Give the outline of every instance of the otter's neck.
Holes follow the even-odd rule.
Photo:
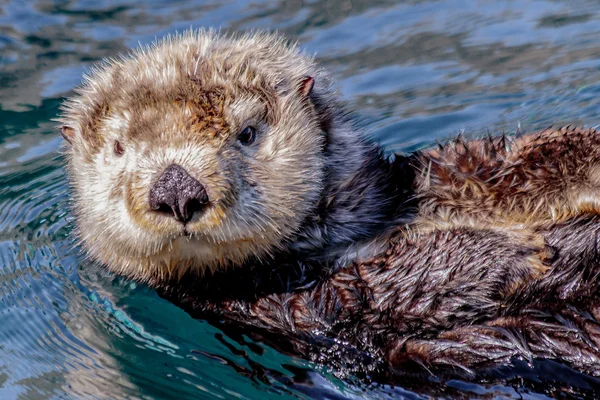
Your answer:
[[[289,249],[301,259],[326,263],[334,267],[361,256],[369,257],[381,250],[375,239],[412,220],[417,210],[414,201],[413,190],[414,170],[408,158],[398,156],[394,162],[385,158],[380,147],[368,139],[365,134],[357,127],[343,110],[342,106],[331,102],[321,104],[318,93],[312,98],[322,122],[322,129],[327,135],[325,154],[326,180],[320,201],[315,212],[304,223],[300,231],[291,241]]]

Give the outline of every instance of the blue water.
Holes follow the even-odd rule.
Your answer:
[[[296,40],[338,79],[338,89],[357,112],[357,118],[390,152],[414,150],[463,131],[474,135],[533,130],[564,122],[598,124],[600,85],[600,3],[593,1],[497,1],[475,0],[420,1],[352,0],[308,1],[246,1],[22,0],[0,2],[0,399],[129,398],[254,398],[407,398],[452,397],[545,399],[551,397],[594,396],[585,390],[600,383],[557,364],[523,365],[505,370],[498,380],[478,383],[432,379],[394,387],[368,384],[351,379],[339,380],[335,371],[278,353],[263,344],[228,337],[208,323],[193,319],[146,288],[114,277],[81,255],[73,244],[67,185],[60,152],[61,139],[52,122],[61,103],[93,63],[163,35],[193,27],[214,27],[226,30],[276,29]]]

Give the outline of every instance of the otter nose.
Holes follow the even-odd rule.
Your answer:
[[[149,202],[152,209],[172,216],[179,221],[185,224],[191,220],[194,214],[203,210],[208,202],[208,197],[203,185],[195,179],[189,175],[185,169],[178,165],[173,164],[166,168],[166,169],[150,190]]]

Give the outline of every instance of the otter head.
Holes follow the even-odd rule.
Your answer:
[[[252,257],[267,257],[280,249],[317,205],[323,188],[325,134],[311,95],[313,85],[320,75],[311,60],[275,36],[256,34],[235,38],[203,31],[166,39],[118,60],[112,60],[93,70],[73,97],[65,102],[60,120],[67,144],[68,170],[73,189],[73,201],[80,240],[90,255],[117,273],[144,280],[179,276],[188,270],[201,271],[242,264]]]

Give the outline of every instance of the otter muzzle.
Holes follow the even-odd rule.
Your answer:
[[[208,196],[204,187],[201,183],[188,174],[186,170],[179,165],[173,164],[167,167],[159,179],[155,182],[150,191],[149,198],[150,207],[156,211],[173,217],[184,224],[190,221],[195,215],[203,210],[209,201]]]

